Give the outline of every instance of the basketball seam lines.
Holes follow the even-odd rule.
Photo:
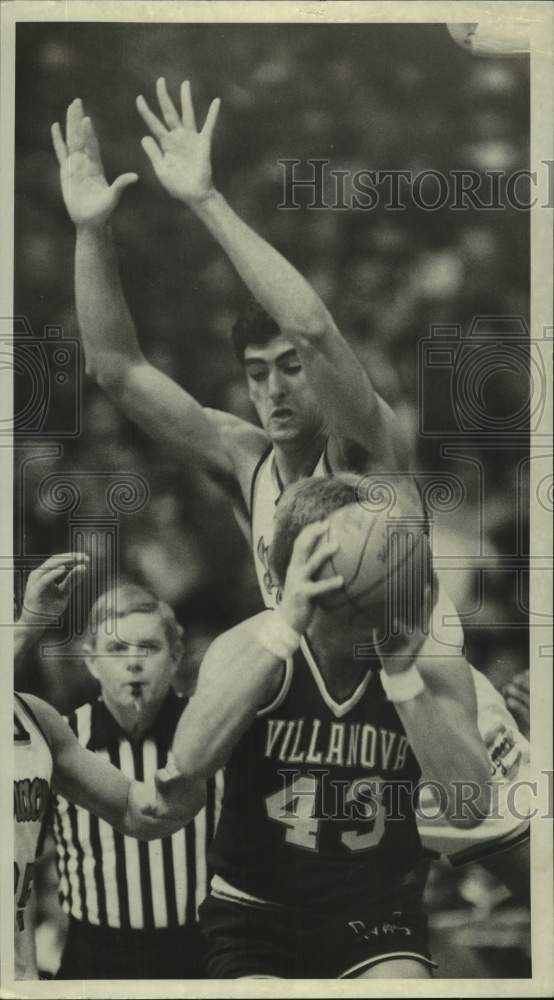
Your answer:
[[[421,542],[421,534],[410,550],[401,561],[396,564],[392,571],[385,574],[380,580],[373,583],[365,590],[355,595],[351,595],[345,590],[348,601],[356,612],[364,611],[364,607],[359,607],[356,602],[362,599],[366,599],[371,592],[388,581],[404,564],[414,552],[416,548]]]

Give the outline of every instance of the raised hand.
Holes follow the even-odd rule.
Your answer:
[[[180,117],[169,95],[164,78],[160,78],[156,85],[158,100],[165,124],[153,113],[142,95],[137,98],[137,109],[154,137],[149,136],[142,139],[142,145],[152,164],[157,177],[170,195],[192,206],[208,197],[213,190],[211,163],[211,144],[220,104],[219,98],[214,99],[210,106],[202,129],[198,132],[192,100],[189,81],[185,81],[180,87],[181,111]]]
[[[69,106],[67,112],[65,142],[58,122],[52,126],[52,138],[55,151],[60,167],[61,186],[65,204],[70,217],[76,226],[100,226],[107,220],[117,205],[124,189],[139,179],[136,173],[121,174],[110,186],[106,180],[98,142],[91,120],[84,113],[81,99],[76,99]]]
[[[44,625],[47,620],[58,618],[65,610],[75,587],[86,571],[89,559],[85,553],[70,552],[52,556],[30,573],[26,586],[23,601],[23,606],[19,624]]]
[[[424,587],[419,604],[416,620],[412,621],[409,627],[397,619],[393,619],[391,632],[387,634],[378,628],[373,628],[373,640],[376,652],[383,668],[387,674],[403,673],[412,666],[420,656],[424,657],[426,652],[426,645],[432,638],[430,631],[430,621],[437,594],[436,589],[428,582]]]
[[[338,543],[329,536],[329,522],[325,520],[304,527],[296,539],[288,569],[279,610],[293,629],[301,634],[306,630],[312,618],[317,602],[317,598],[341,588],[344,584],[343,576],[337,574],[323,579],[316,579],[326,562],[338,551]]]

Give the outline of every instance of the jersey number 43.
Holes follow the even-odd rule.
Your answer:
[[[334,812],[321,808],[322,800],[321,778],[313,774],[296,774],[290,782],[266,798],[266,808],[269,818],[283,825],[285,829],[285,843],[315,851],[319,850],[319,839],[323,823],[339,819],[344,820],[350,816],[355,823],[350,830],[342,822],[339,834],[339,842],[352,852],[368,850],[377,846],[383,836],[385,828],[385,814],[382,801],[382,778],[374,777],[354,780],[348,785],[342,782],[334,784],[340,791],[340,813],[335,799]]]

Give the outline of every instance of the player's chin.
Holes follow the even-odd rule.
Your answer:
[[[343,588],[317,598],[315,602],[320,609],[325,612],[328,617],[330,626],[345,631],[353,647],[357,644],[370,644],[373,648],[374,642],[373,637],[374,629],[380,625],[380,621],[374,619],[366,609],[357,609],[349,600]]]
[[[274,443],[282,443],[296,441],[300,436],[299,429],[295,421],[288,419],[287,421],[279,422],[271,419],[267,428],[266,426],[266,431],[269,435]]]

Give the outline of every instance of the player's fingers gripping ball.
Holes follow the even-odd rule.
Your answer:
[[[337,551],[326,563],[320,572],[320,577],[341,575],[345,581],[342,588],[319,599],[320,605],[328,611],[345,612],[352,619],[365,619],[369,625],[386,634],[402,631],[412,632],[424,623],[432,578],[432,560],[428,529],[421,505],[402,485],[386,483],[381,491],[375,481],[373,487],[358,490],[357,502],[345,506],[329,514],[329,530],[339,546]]]

